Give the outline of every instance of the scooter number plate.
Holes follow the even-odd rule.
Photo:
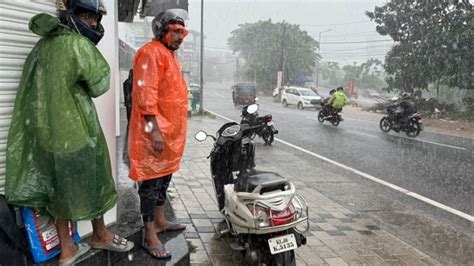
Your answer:
[[[267,126],[272,126],[273,124],[273,122],[271,121],[269,122],[267,122]]]
[[[271,252],[271,254],[276,254],[287,251],[292,250],[297,248],[297,245],[296,240],[294,234],[290,234],[286,235],[269,239],[268,240],[269,247]]]

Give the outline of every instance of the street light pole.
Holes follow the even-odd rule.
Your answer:
[[[200,100],[199,113],[203,113],[203,72],[204,44],[203,24],[203,15],[204,3],[203,5],[204,0],[201,0],[201,18],[200,41]]]
[[[316,88],[319,89],[319,81],[320,63],[318,60],[316,67]],[[319,47],[318,52],[320,56],[321,54],[321,35],[324,33],[331,31],[333,29],[328,29],[328,30],[320,32],[319,31],[319,36],[318,41]]]

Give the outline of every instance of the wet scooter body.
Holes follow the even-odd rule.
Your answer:
[[[277,173],[256,170],[254,160],[254,145],[251,137],[257,127],[252,127],[247,124],[239,124],[232,122],[223,125],[217,132],[217,138],[201,131],[196,134],[196,139],[202,141],[210,136],[215,142],[210,155],[211,172],[216,194],[219,209],[223,214],[226,222],[219,232],[231,234],[232,238],[231,248],[242,251],[247,263],[254,265],[296,265],[294,249],[307,242],[302,233],[309,228],[307,203],[302,196],[297,193],[294,185]],[[253,108],[249,106],[249,113],[259,108],[255,104]]]

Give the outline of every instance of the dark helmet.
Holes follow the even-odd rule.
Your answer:
[[[338,86],[337,91],[343,91],[345,89],[343,87],[339,87]]]
[[[90,40],[96,45],[102,38],[104,34],[104,28],[100,22],[103,15],[106,15],[106,9],[104,4],[102,0],[64,0],[65,4],[66,14],[66,18],[67,24],[78,31],[82,35],[86,37]],[[96,28],[91,27],[82,21],[77,15],[84,12],[91,12],[99,15]]]
[[[168,30],[168,26],[171,24],[179,24],[183,26],[185,26],[185,22],[183,18],[178,14],[169,10],[162,12],[155,16],[155,17],[152,21],[152,30],[155,37],[158,40],[162,39]]]
[[[331,95],[335,93],[336,91],[336,89],[331,89],[329,93]]]

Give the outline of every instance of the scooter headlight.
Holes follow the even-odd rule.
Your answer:
[[[238,125],[233,125],[228,127],[222,132],[222,136],[225,137],[229,137],[234,136],[238,134],[240,130],[240,126]]]

